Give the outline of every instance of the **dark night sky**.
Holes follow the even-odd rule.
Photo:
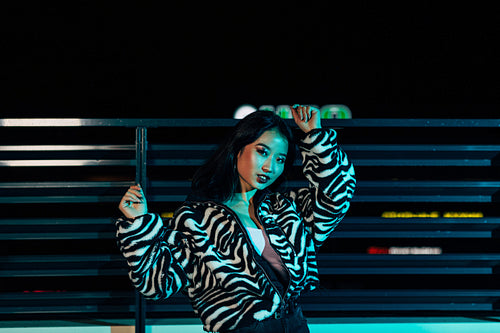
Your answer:
[[[257,105],[298,103],[327,104],[347,104],[357,118],[395,117],[498,118],[500,89],[498,67],[499,12],[485,5],[437,5],[430,1],[385,5],[367,1],[353,6],[314,5],[286,7],[239,4],[216,8],[184,3],[159,7],[117,2],[73,2],[63,5],[36,4],[32,2],[11,4],[3,11],[6,36],[4,40],[3,117],[163,117],[174,118],[197,117],[231,117],[236,106],[246,103]]]

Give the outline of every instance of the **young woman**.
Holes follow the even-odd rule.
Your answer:
[[[304,175],[310,183],[308,187],[283,193],[275,192],[286,171],[293,164],[295,148],[291,130],[281,118],[268,111],[260,111],[250,114],[239,122],[232,133],[206,164],[195,173],[192,185],[192,193],[171,219],[163,220],[156,214],[148,213],[146,200],[140,186],[131,186],[120,202],[119,207],[124,216],[117,221],[118,244],[130,267],[130,278],[137,289],[149,299],[164,299],[176,292],[183,292],[188,296],[195,312],[200,318],[207,332],[310,332],[297,300],[302,292],[313,290],[319,285],[317,261],[317,250],[347,213],[355,187],[354,168],[336,142],[336,132],[332,129],[322,129],[318,110],[303,106],[293,106],[292,111],[295,122],[305,135],[298,145],[302,154]]]

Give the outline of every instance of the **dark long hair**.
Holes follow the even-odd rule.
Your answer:
[[[237,190],[240,183],[239,176],[236,166],[237,158],[240,151],[247,145],[255,141],[267,130],[276,129],[288,140],[288,150],[283,173],[274,183],[270,185],[270,189],[274,189],[280,185],[283,181],[287,172],[293,164],[296,154],[296,149],[292,131],[282,118],[269,111],[257,111],[250,114],[238,122],[232,131],[219,146],[214,153],[202,167],[198,169],[194,175],[192,183],[192,195],[196,197],[200,197],[220,202],[223,202],[230,199]]]

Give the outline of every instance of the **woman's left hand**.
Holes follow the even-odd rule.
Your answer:
[[[295,122],[298,126],[304,133],[308,133],[310,130],[321,128],[321,122],[320,111],[316,108],[309,106],[304,106],[296,104],[297,105],[290,106],[292,113],[293,118]]]

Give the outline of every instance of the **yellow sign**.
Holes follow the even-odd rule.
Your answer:
[[[387,211],[382,213],[381,217],[386,218],[441,218],[439,217],[448,218],[483,218],[484,214],[481,212],[444,212],[442,215],[439,211],[425,212],[417,212],[403,211],[399,212],[395,211]]]

